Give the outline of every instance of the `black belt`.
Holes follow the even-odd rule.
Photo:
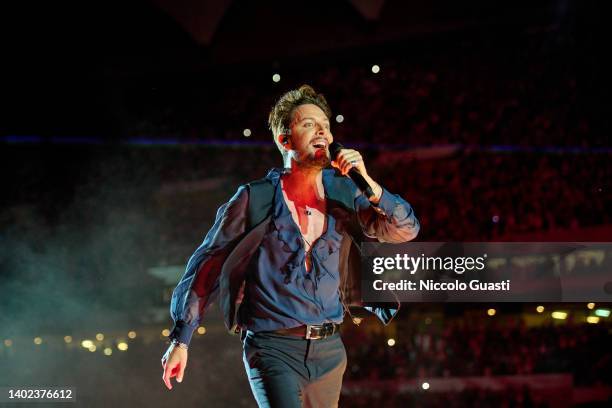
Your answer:
[[[305,339],[315,340],[322,339],[326,338],[338,332],[340,325],[333,323],[325,323],[321,325],[304,325],[292,328],[286,329],[280,329],[272,332],[273,333],[298,337]]]

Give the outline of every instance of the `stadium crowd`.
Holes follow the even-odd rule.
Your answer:
[[[598,69],[596,61],[583,57],[584,51],[570,34],[539,32],[508,40],[462,37],[454,42],[430,43],[428,47],[416,44],[386,49],[373,51],[342,58],[332,65],[321,64],[308,68],[290,65],[280,70],[282,81],[275,83],[258,71],[246,75],[210,73],[211,78],[180,82],[169,81],[166,90],[157,90],[154,94],[133,84],[127,88],[130,117],[125,133],[130,136],[173,137],[192,141],[209,139],[235,141],[243,139],[243,129],[248,128],[253,132],[249,140],[268,141],[270,137],[266,127],[267,115],[276,98],[287,88],[307,81],[327,96],[335,115],[342,115],[342,122],[335,123],[333,130],[347,141],[380,145],[429,145],[442,144],[594,147],[607,145],[610,126],[598,96],[595,75]],[[223,76],[235,75],[231,81],[224,81]]]
[[[458,319],[448,319],[442,324],[425,324],[415,325],[413,320],[399,319],[394,329],[395,335],[393,346],[387,344],[389,334],[373,333],[345,326],[350,331],[344,336],[350,363],[345,377],[350,380],[367,379],[371,380],[388,379],[403,380],[414,378],[497,376],[554,373],[572,373],[576,385],[604,383],[612,385],[612,361],[608,348],[610,324],[573,324],[555,325],[551,322],[531,327],[526,326],[523,319],[516,316],[501,320],[491,320],[462,318]]]

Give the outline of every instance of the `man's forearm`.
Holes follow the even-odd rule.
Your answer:
[[[371,187],[374,194],[373,196],[369,198],[369,201],[373,204],[378,204],[382,195],[383,191],[382,187],[368,175],[364,176],[364,178],[370,186]]]

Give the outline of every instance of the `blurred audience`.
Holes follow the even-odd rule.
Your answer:
[[[439,44],[431,40],[431,47],[389,46],[372,57],[366,52],[315,68],[289,67],[280,70],[283,80],[277,84],[259,79],[245,80],[248,75],[232,80],[220,78],[196,80],[188,94],[180,96],[180,102],[171,95],[182,91],[169,89],[158,97],[150,97],[149,93],[136,87],[125,90],[133,93],[126,136],[174,137],[186,140],[224,139],[230,141],[244,140],[243,129],[252,129],[250,140],[265,141],[271,139],[265,123],[270,109],[282,92],[303,82],[310,83],[330,100],[334,115],[341,114],[344,121],[332,125],[332,131],[346,141],[390,145],[429,145],[440,144],[596,147],[608,145],[609,123],[597,97],[595,78],[598,64],[588,59],[581,59],[581,51],[570,34],[538,32],[502,45],[499,39],[482,38],[476,41],[466,36],[462,42]],[[371,69],[372,64],[378,64],[380,71],[375,74]]]
[[[522,319],[487,320],[466,317],[458,319],[446,319],[444,323],[419,325],[408,319],[399,319],[394,327],[393,346],[386,344],[390,334],[369,331],[344,325],[345,333],[344,337],[349,357],[349,364],[345,376],[346,380],[368,380],[448,377],[526,375],[552,373],[569,373],[573,375],[575,385],[602,384],[612,385],[612,361],[608,346],[610,338],[609,331],[612,327],[608,324],[573,324],[557,325],[549,324],[527,327]]]

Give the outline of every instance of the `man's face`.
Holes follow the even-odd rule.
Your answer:
[[[306,104],[296,107],[293,113],[293,118],[290,126],[291,130],[290,140],[291,156],[299,165],[312,167],[325,168],[330,164],[330,159],[328,147],[333,141],[333,137],[330,131],[330,123],[324,112],[317,105],[311,104]]]

